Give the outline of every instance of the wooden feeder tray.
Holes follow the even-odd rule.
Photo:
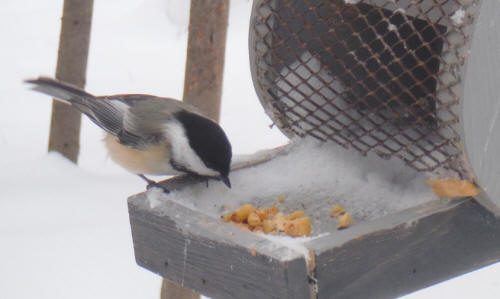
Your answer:
[[[381,159],[398,159],[414,170],[439,177],[451,177],[474,181],[483,191],[477,197],[453,200],[422,198],[421,204],[374,219],[358,222],[350,228],[339,231],[333,226],[321,225],[321,233],[302,244],[300,249],[224,223],[218,214],[196,209],[197,196],[161,202],[161,207],[152,209],[146,192],[133,196],[128,201],[135,255],[139,265],[183,286],[213,298],[388,298],[404,295],[500,260],[500,194],[498,154],[500,150],[500,58],[500,2],[494,0],[402,1],[376,0],[368,1],[266,0],[254,0],[249,43],[253,81],[261,103],[278,128],[291,137],[309,137],[332,142],[365,155],[377,154]],[[202,183],[199,179],[183,176],[163,182],[169,190],[189,190]],[[266,157],[235,168],[232,175],[258,164],[272,163],[272,157],[286,153],[279,148]],[[329,203],[320,201],[304,207],[306,214],[315,209],[331,209]],[[284,208],[294,203],[285,201]]]
[[[197,198],[187,198],[185,203],[171,200],[162,201],[161,208],[152,208],[145,192],[129,198],[129,210],[136,261],[139,265],[172,281],[212,298],[333,298],[392,298],[409,293],[500,260],[500,221],[472,198],[455,200],[436,200],[393,214],[370,221],[360,222],[349,228],[339,231],[332,225],[329,234],[317,237],[303,244],[308,253],[269,240],[261,235],[246,231],[221,220],[220,215],[210,215],[188,205]],[[173,191],[205,183],[191,177],[178,177],[165,182],[164,186]],[[304,212],[309,213],[308,206]]]

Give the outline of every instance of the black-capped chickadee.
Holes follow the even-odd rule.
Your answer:
[[[45,77],[25,81],[34,85],[32,89],[46,94],[71,105],[87,116],[106,132],[104,141],[112,160],[129,171],[138,175],[148,183],[148,187],[159,187],[167,191],[157,183],[144,176],[145,174],[156,175],[173,175],[187,173],[205,177],[214,177],[219,178],[230,188],[229,172],[232,154],[230,142],[222,129],[218,124],[201,114],[196,108],[177,100],[141,94],[129,94],[105,96],[94,96],[75,86]]]

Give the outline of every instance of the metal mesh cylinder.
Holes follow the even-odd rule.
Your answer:
[[[345,147],[355,149],[364,154],[372,151],[385,158],[398,157],[417,170],[424,171],[448,169],[463,177],[470,176],[463,158],[458,109],[462,96],[462,74],[468,53],[470,34],[480,0],[371,0],[367,1],[341,0],[328,1],[312,0],[255,0],[250,31],[250,50],[252,74],[257,93],[265,109],[279,128],[289,136],[312,136],[321,140],[332,140]]]

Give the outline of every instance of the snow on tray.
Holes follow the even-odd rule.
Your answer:
[[[218,218],[225,212],[234,210],[244,203],[251,203],[257,206],[269,206],[276,204],[285,214],[297,209],[303,210],[313,219],[313,235],[336,230],[336,222],[329,216],[330,208],[335,204],[343,205],[354,217],[355,223],[373,219],[417,205],[436,198],[425,184],[426,176],[405,166],[401,161],[383,160],[375,155],[363,156],[353,150],[346,150],[330,142],[322,143],[309,139],[295,141],[288,154],[279,156],[268,162],[252,167],[232,172],[230,176],[233,188],[229,189],[219,181],[212,181],[196,184],[182,190],[159,196],[158,191],[150,196],[150,207],[158,209],[162,207],[162,201],[172,200],[213,217]],[[286,200],[281,204],[276,200],[279,195],[286,195]]]
[[[328,234],[328,233],[321,234],[313,237],[299,237],[293,238],[288,236],[274,235],[259,233],[257,233],[264,238],[270,241],[270,246],[278,246],[288,248],[289,252],[288,256],[282,256],[282,259],[285,260],[293,258],[297,253],[305,257],[306,262],[309,263],[311,258],[309,250],[305,244],[315,239],[317,239]]]
[[[452,21],[455,26],[459,26],[463,24],[465,16],[465,11],[463,8],[459,8],[459,9],[455,11],[453,15],[450,17]]]

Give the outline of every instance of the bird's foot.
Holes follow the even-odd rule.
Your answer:
[[[170,193],[170,190],[169,190],[160,184],[156,182],[152,181],[147,184],[146,189],[149,190],[152,188],[158,188],[162,190],[163,192],[167,194]]]
[[[159,183],[147,178],[147,177],[141,174],[138,174],[138,176],[147,182],[147,184],[146,189],[148,190],[152,188],[158,188],[162,190],[163,190],[163,192],[167,194],[171,192],[166,188],[160,184]]]

